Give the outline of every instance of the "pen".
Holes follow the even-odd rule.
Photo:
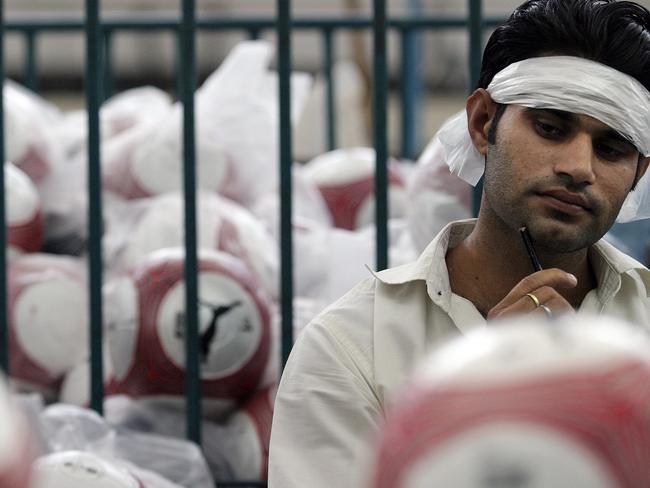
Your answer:
[[[535,271],[541,271],[542,268],[536,254],[529,234],[527,228],[524,226],[519,229],[520,233],[528,254],[531,260],[533,267]]]

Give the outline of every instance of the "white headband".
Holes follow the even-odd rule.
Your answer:
[[[632,77],[605,65],[579,57],[561,56],[546,56],[527,59],[510,65],[495,75],[487,90],[495,102],[505,104],[515,104],[533,108],[554,109],[587,115],[597,119],[618,132],[634,144],[641,154],[650,157],[650,93],[642,84]],[[462,111],[449,119],[436,135],[442,145],[450,171],[472,185],[476,185],[484,171],[484,158],[474,146],[468,132],[466,111]],[[631,221],[650,217],[650,179],[647,174],[638,182],[636,190],[629,194],[618,217],[619,222]]]

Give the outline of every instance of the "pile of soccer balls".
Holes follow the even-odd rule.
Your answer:
[[[280,365],[279,262],[278,100],[275,74],[267,68],[274,53],[269,44],[257,41],[239,44],[196,92],[196,140],[199,319],[199,355],[206,451],[215,478],[265,478],[273,400]],[[108,100],[100,111],[103,202],[104,385],[107,396],[126,395],[132,402],[126,411],[107,410],[107,417],[128,427],[176,437],[184,437],[185,349],[187,321],[185,302],[184,203],[182,192],[182,107],[159,89],[144,87],[127,91]],[[89,406],[89,306],[87,250],[87,119],[83,112],[63,113],[38,96],[9,81],[4,88],[7,134],[7,160],[5,167],[9,264],[8,269],[11,384],[20,392],[38,392],[47,403],[64,402],[85,407]],[[369,274],[364,265],[374,266],[374,151],[367,147],[335,150],[293,167],[295,312],[295,334],[326,305]],[[437,177],[428,182],[420,175],[440,171],[442,161],[428,156],[416,165],[389,160],[390,252],[392,265],[413,259],[424,246],[423,242],[451,219],[468,216],[468,187],[441,185]],[[49,471],[54,464],[64,466],[59,474],[64,480],[67,472],[114,472],[116,486],[144,486],[129,474],[103,465],[88,454],[60,454],[38,462],[38,471]],[[294,124],[311,91],[311,77],[297,72],[292,79]],[[418,176],[419,186],[410,184],[412,175]]]

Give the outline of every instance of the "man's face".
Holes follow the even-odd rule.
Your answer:
[[[551,252],[570,252],[590,246],[603,236],[613,223],[627,195],[634,183],[640,156],[635,147],[602,122],[588,116],[550,110],[534,109],[513,105],[507,108],[498,124],[496,142],[488,147],[484,191],[488,202],[497,217],[513,230],[526,224],[538,248]]]

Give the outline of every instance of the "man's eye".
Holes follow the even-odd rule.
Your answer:
[[[539,134],[544,137],[551,138],[558,138],[564,135],[564,131],[561,128],[549,123],[540,121],[536,121],[535,126]]]
[[[603,158],[609,160],[617,160],[622,158],[626,156],[626,152],[619,149],[610,144],[600,142],[595,144],[594,148],[597,153]]]

